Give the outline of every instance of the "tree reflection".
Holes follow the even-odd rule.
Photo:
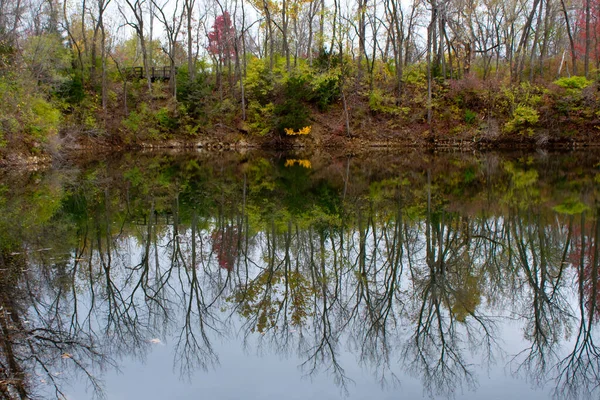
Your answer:
[[[599,349],[595,340],[600,292],[598,284],[600,208],[587,206],[595,201],[594,181],[586,177],[566,194],[554,193],[556,168],[548,168],[551,159],[503,162],[499,157],[476,159],[462,157],[420,161],[407,167],[365,165],[349,158],[321,166],[316,160],[310,170],[262,158],[202,163],[194,159],[173,160],[159,157],[148,161],[128,160],[116,170],[102,165],[59,184],[52,180],[27,200],[27,192],[0,201],[5,216],[0,217],[0,394],[7,398],[29,398],[35,391],[46,393],[49,382],[57,398],[64,397],[63,379],[71,374],[82,374],[99,393],[101,371],[124,357],[144,358],[156,343],[166,342],[173,353],[173,364],[183,377],[218,366],[216,339],[242,340],[249,351],[272,352],[296,359],[304,375],[330,374],[343,392],[349,392],[354,378],[349,373],[349,353],[383,385],[400,383],[410,375],[419,378],[427,395],[450,397],[458,390],[477,388],[479,375],[506,359],[515,376],[524,376],[541,386],[552,382],[557,399],[594,394],[600,380]],[[3,234],[37,201],[39,218],[11,236]],[[506,348],[501,338],[508,324],[520,324],[522,348]],[[39,197],[51,200],[39,205]]]
[[[594,329],[598,320],[598,314],[596,301],[598,294],[598,275],[599,255],[596,244],[600,237],[600,225],[598,221],[600,210],[597,206],[594,211],[594,221],[590,224],[586,223],[586,213],[581,214],[579,234],[574,240],[574,249],[571,255],[572,263],[576,270],[578,307],[574,312],[577,322],[574,332],[575,340],[569,353],[557,363],[557,384],[554,392],[556,397],[573,398],[591,397],[600,383],[600,348],[596,342]]]
[[[431,393],[449,395],[464,384],[471,389],[475,386],[474,365],[467,360],[464,353],[467,349],[477,347],[485,361],[492,361],[494,348],[498,339],[494,322],[477,309],[480,302],[479,266],[476,260],[472,259],[472,247],[478,246],[469,229],[469,223],[456,215],[434,208],[432,196],[430,172],[428,171],[425,218],[423,222],[424,236],[418,235],[419,239],[407,249],[413,292],[410,296],[411,300],[410,321],[414,326],[412,335],[406,343],[403,356],[412,372],[421,375],[426,389]]]

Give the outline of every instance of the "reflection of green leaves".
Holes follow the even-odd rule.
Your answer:
[[[508,189],[503,196],[504,200],[510,205],[514,205],[520,208],[526,208],[532,205],[540,202],[540,188],[538,182],[539,176],[538,171],[534,169],[524,170],[516,166],[511,162],[507,162],[504,166],[505,171],[508,173],[510,183]]]
[[[32,207],[29,214],[30,219],[29,220],[30,223],[36,225],[49,221],[55,214],[60,207],[63,193],[60,188],[45,186],[39,188],[34,192],[32,193],[30,206]]]
[[[526,171],[521,169],[517,167],[511,162],[507,162],[504,166],[506,171],[510,174],[512,184],[517,188],[524,188],[529,187],[535,185],[538,179],[538,174],[537,170],[531,169]]]
[[[553,206],[553,210],[557,212],[562,214],[573,215],[580,214],[585,211],[589,210],[589,207],[584,204],[576,198],[569,198],[564,201],[560,204],[554,207]]]
[[[475,180],[476,175],[475,172],[471,166],[464,171],[463,177],[464,183],[470,183]]]
[[[400,178],[395,178],[393,179],[387,179],[376,182],[371,183],[369,187],[370,191],[370,196],[371,200],[375,203],[388,199],[393,199],[397,193],[398,189],[401,184]]]
[[[454,294],[451,309],[457,320],[461,322],[465,322],[468,315],[472,314],[480,303],[481,301],[481,292],[479,279],[469,274],[467,272],[466,276],[461,277],[463,281]]]
[[[143,181],[143,176],[139,168],[137,166],[123,173],[124,178],[129,181],[134,187],[137,186],[141,185]]]
[[[267,159],[259,158],[250,163],[247,169],[250,192],[257,193],[264,191],[270,192],[270,191],[274,190],[275,186],[273,170],[272,166]]]
[[[277,328],[281,311],[286,310],[285,322],[289,316],[290,325],[300,327],[304,326],[308,317],[313,315],[311,298],[318,290],[306,276],[298,271],[285,271],[271,267],[243,286],[238,287],[233,295],[227,298],[228,302],[235,303],[236,308],[242,317],[255,322],[255,325],[250,329],[254,332],[264,333],[272,328]],[[287,305],[284,309],[284,301]]]

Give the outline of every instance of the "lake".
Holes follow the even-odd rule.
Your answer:
[[[0,175],[0,395],[6,398],[52,398],[87,399],[102,395],[109,399],[254,399],[370,399],[425,398],[490,399],[523,398],[532,399],[597,397],[600,380],[600,340],[597,327],[600,319],[600,247],[600,152],[573,153],[406,153],[374,152],[370,157],[352,158],[323,154],[235,153],[148,153],[116,154],[104,160],[72,162],[38,171],[3,171]]]

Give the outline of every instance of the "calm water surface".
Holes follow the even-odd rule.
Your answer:
[[[104,161],[33,172],[0,172],[0,397],[87,399],[102,395],[109,399],[382,399],[415,398],[500,399],[597,398],[600,381],[600,276],[600,223],[600,154],[376,154],[366,160],[322,156],[267,154],[176,155],[128,154]]]

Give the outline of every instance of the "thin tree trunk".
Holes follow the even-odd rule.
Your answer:
[[[591,52],[591,36],[592,34],[590,24],[591,15],[590,4],[590,0],[585,0],[585,45],[584,68],[584,73],[586,78],[589,78],[590,50]]]
[[[577,76],[577,55],[571,27],[570,21],[565,2],[565,0],[561,0],[561,6],[565,20],[566,27],[567,33],[569,40],[571,52],[573,74]]]

